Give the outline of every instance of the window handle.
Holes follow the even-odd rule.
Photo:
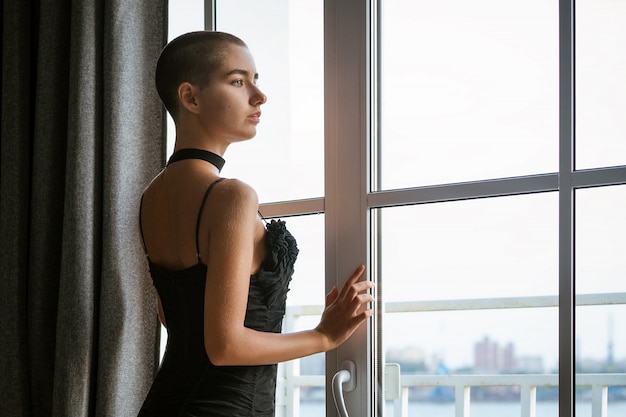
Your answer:
[[[349,392],[355,390],[356,382],[355,374],[356,368],[354,362],[350,361],[344,361],[342,364],[342,369],[333,376],[332,383],[332,390],[334,401],[340,417],[349,417],[347,411],[343,394],[344,391]]]

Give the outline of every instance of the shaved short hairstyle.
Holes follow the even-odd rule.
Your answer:
[[[228,46],[233,45],[248,47],[241,39],[228,33],[213,31],[198,31],[181,35],[168,43],[162,51],[157,62],[155,77],[157,92],[167,110],[176,123],[179,110],[179,103],[177,90],[181,83],[186,82],[201,88],[208,84],[210,75],[221,66]]]

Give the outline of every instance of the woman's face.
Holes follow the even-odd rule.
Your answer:
[[[211,139],[225,140],[228,144],[252,138],[256,133],[256,127],[260,121],[261,113],[261,105],[265,103],[267,98],[256,85],[258,77],[254,60],[248,48],[236,45],[228,45],[222,66],[210,75],[208,84],[201,90],[199,95],[200,111],[199,115],[202,119],[202,123],[207,134]]]

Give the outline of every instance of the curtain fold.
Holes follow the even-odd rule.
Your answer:
[[[154,65],[167,37],[167,0],[43,0],[39,1],[5,0],[2,4],[2,81],[0,166],[0,329],[4,339],[0,346],[0,415],[4,417],[72,416],[136,416],[158,365],[158,325],[155,301],[140,240],[137,221],[139,198],[143,189],[163,165],[165,153],[165,115],[153,85]]]

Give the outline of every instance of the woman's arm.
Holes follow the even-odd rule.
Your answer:
[[[311,330],[286,334],[278,334],[253,330],[244,326],[255,238],[259,225],[257,215],[258,202],[256,194],[250,187],[236,180],[227,180],[215,188],[209,230],[209,253],[205,300],[205,315],[204,320],[205,348],[212,363],[219,365],[257,365],[281,362],[333,349],[345,341],[371,314],[371,310],[363,307],[373,299],[366,291],[373,285],[366,281],[359,281],[365,268],[360,265],[341,290],[334,289],[327,296],[325,309],[319,325]]]

